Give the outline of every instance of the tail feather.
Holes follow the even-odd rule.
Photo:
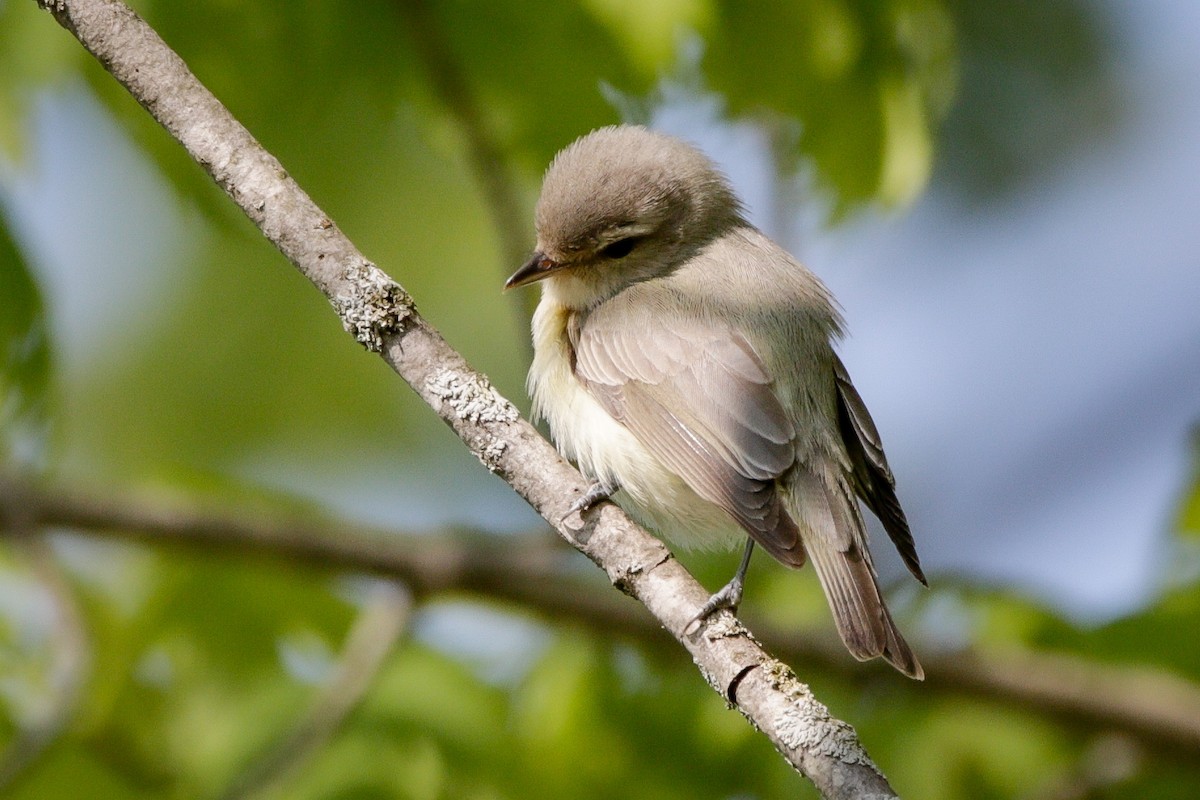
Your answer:
[[[923,679],[923,670],[892,618],[883,599],[867,547],[864,524],[851,490],[846,481],[838,476],[799,470],[795,480],[797,510],[804,547],[816,571],[834,617],[840,635],[848,650],[861,661],[881,656],[902,673],[916,679]]]

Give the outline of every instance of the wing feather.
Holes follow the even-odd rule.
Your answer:
[[[794,427],[772,388],[770,375],[748,341],[729,325],[680,315],[651,317],[614,298],[574,327],[575,375],[611,415],[629,429],[637,439],[700,496],[722,508],[761,545],[782,562],[797,566],[805,561],[796,524],[783,508],[776,481],[795,464]]]
[[[835,355],[834,364],[838,398],[839,423],[846,448],[851,460],[854,486],[857,493],[880,520],[911,573],[922,583],[927,584],[905,514],[896,495],[895,481],[884,453],[880,436],[863,400],[854,386],[843,363]]]

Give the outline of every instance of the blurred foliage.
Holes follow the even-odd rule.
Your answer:
[[[812,162],[820,184],[831,192],[838,210],[875,198],[892,205],[910,202],[926,185],[932,163],[934,131],[953,98],[956,71],[953,25],[944,3],[907,0],[880,2],[832,2],[824,0],[755,4],[724,2],[711,29],[711,80],[727,98],[734,114],[763,109],[801,122],[800,152]]]
[[[45,430],[49,416],[47,407],[51,368],[51,346],[41,294],[9,232],[4,215],[0,213],[0,464],[17,464],[27,467],[38,467],[45,444]]]
[[[939,171],[941,179],[960,195],[978,201],[997,198],[1053,169],[1067,157],[1118,129],[1123,104],[1114,62],[1119,54],[1117,37],[1106,17],[1089,0],[951,0],[948,4],[955,19],[962,57],[958,97],[944,125]]]
[[[1192,432],[1191,441],[1192,463],[1191,485],[1186,491],[1178,513],[1177,522],[1179,529],[1194,537],[1200,537],[1200,424]]]
[[[91,59],[90,55],[52,25],[47,25],[43,16],[25,8],[17,9],[14,2],[0,3],[0,153],[16,158],[22,154],[24,141],[24,123],[29,102],[38,86],[69,74]]]
[[[694,88],[720,92],[730,113],[773,125],[780,163],[809,171],[837,215],[871,204],[904,205],[935,179],[981,197],[1016,188],[1111,125],[1113,38],[1097,8],[1072,0],[1015,2],[940,0],[802,0],[748,4],[721,0],[472,3],[465,0],[310,0],[300,3],[140,1],[133,4],[354,240],[417,298],[424,314],[510,397],[523,398],[525,322],[518,297],[500,298],[500,282],[509,272],[470,148],[481,135],[503,159],[492,166],[531,209],[540,172],[557,149],[588,129],[618,120],[601,87],[644,98],[676,64],[687,31],[702,42]],[[34,260],[0,231],[0,323],[3,454],[11,466],[18,434],[61,477],[271,504],[290,491],[336,500],[345,508],[382,493],[391,522],[411,526],[422,501],[503,526],[524,523],[514,500],[472,499],[495,487],[411,393],[343,334],[325,307],[173,142],[81,48],[28,0],[0,0],[0,145],[12,170],[35,169],[45,157],[26,120],[36,94],[82,83],[154,164],[194,236],[155,268],[171,275],[169,296],[130,297],[93,348],[49,338],[62,301],[41,295]],[[268,798],[814,797],[761,738],[712,694],[677,650],[652,651],[569,626],[544,626],[550,642],[500,679],[430,635],[413,635],[391,655],[350,717],[318,752],[260,794]],[[185,553],[58,536],[54,548],[87,631],[85,689],[65,728],[1,792],[12,798],[218,798],[291,730],[320,689],[360,608],[335,575],[267,559]],[[1186,797],[1200,784],[1196,765],[1133,744],[1129,770],[1097,784],[1095,761],[1111,761],[1112,738],[997,699],[971,699],[903,681],[879,670],[805,673],[836,715],[851,720],[901,793],[922,798]],[[908,610],[910,625],[934,606],[957,608],[969,639],[986,647],[1037,647],[1113,663],[1138,663],[1200,681],[1200,638],[1186,635],[1200,618],[1200,591],[1182,583],[1145,611],[1095,630],[1079,630],[1045,608],[977,588],[945,586]],[[4,548],[0,573],[0,745],[11,745],[36,724],[58,642],[40,581],[16,548]],[[783,625],[829,625],[812,576],[765,570],[745,601]],[[696,560],[701,577],[715,585],[731,565],[717,557]],[[119,208],[105,208],[115,237],[138,238]],[[315,666],[305,671],[284,655],[299,641]],[[1199,487],[1183,512],[1183,526],[1198,527]],[[25,433],[54,425],[54,446]],[[85,284],[92,264],[74,264],[71,281]],[[506,223],[529,232],[529,213]],[[60,349],[88,357],[50,359]]]

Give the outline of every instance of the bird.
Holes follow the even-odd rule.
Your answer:
[[[505,282],[505,289],[541,283],[541,297],[532,319],[533,357],[527,380],[535,417],[546,421],[556,448],[594,483],[570,509],[582,513],[611,497],[639,522],[682,548],[745,550],[735,577],[703,606],[683,632],[693,635],[707,618],[723,607],[736,611],[755,544],[789,568],[812,562],[844,645],[859,661],[881,657],[907,676],[922,680],[923,669],[893,620],[881,593],[859,501],[877,516],[914,578],[928,586],[877,429],[833,345],[845,327],[835,299],[819,278],[749,222],[731,184],[711,159],[684,140],[637,125],[616,125],[593,130],[559,151],[546,170],[535,210],[536,245],[532,257]]]

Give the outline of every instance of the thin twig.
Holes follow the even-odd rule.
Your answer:
[[[0,515],[17,550],[29,564],[40,585],[49,595],[53,609],[52,659],[48,677],[49,700],[31,719],[23,721],[15,735],[0,754],[0,791],[11,785],[64,732],[78,709],[91,660],[91,651],[80,608],[69,583],[65,578],[44,537],[36,532],[36,525],[28,515],[17,513],[15,509],[5,509]]]
[[[589,486],[537,431],[419,315],[406,292],[362,255],[280,165],[190,72],[185,64],[140,17],[118,0],[38,0],[197,161],[272,243],[333,303],[347,330],[386,361],[458,435],[483,464],[503,478],[566,539],[606,571],[612,583],[639,600],[686,649],[710,684],[753,723],[794,767],[811,780],[825,798],[895,797],[895,793],[868,756],[850,725],[832,717],[788,668],[766,653],[730,613],[719,612],[691,636],[682,632],[707,597],[707,592],[669,553],[663,544],[631,521],[618,507],[605,503],[577,528],[564,525],[573,500]]]
[[[427,0],[401,0],[396,4],[406,22],[415,54],[423,62],[428,80],[439,100],[454,119],[466,143],[468,160],[484,195],[485,205],[501,245],[501,254],[506,263],[505,276],[515,270],[527,256],[531,245],[529,220],[530,216],[508,166],[509,161],[482,109]]]
[[[224,795],[225,800],[240,800],[262,794],[285,783],[329,740],[364,696],[395,644],[406,629],[412,610],[412,599],[398,584],[382,582],[372,589],[370,598],[350,629],[341,657],[324,687],[309,709],[267,756],[258,761],[238,779]]]

